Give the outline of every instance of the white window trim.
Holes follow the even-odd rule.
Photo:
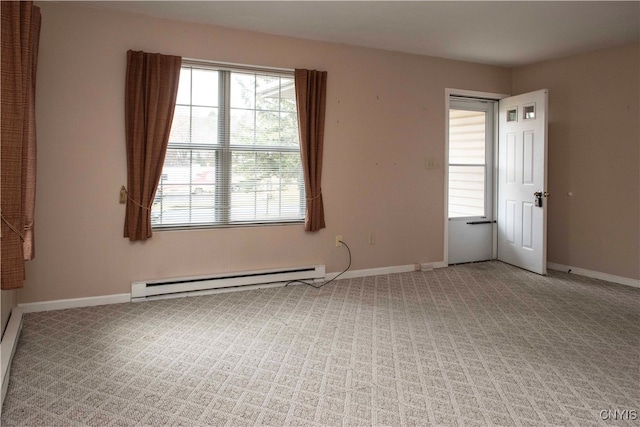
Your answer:
[[[185,224],[156,224],[152,226],[154,231],[191,230],[218,228],[254,227],[267,226],[283,226],[304,224],[304,204],[306,200],[303,196],[300,208],[302,217],[293,219],[258,220],[236,221],[231,221],[228,215],[221,221],[207,223]],[[292,69],[259,66],[236,64],[210,61],[187,58],[183,58],[181,68],[204,69],[228,72],[227,77],[231,72],[252,73],[282,77],[294,77],[296,71]],[[227,143],[223,151],[228,152],[246,149],[257,152],[261,151],[294,152],[300,153],[301,148],[274,146],[234,146],[232,150]],[[194,144],[169,144],[167,149],[183,148],[191,150],[204,148],[211,151],[211,146],[204,147]],[[228,115],[228,104],[223,114]],[[230,167],[227,160],[225,167]],[[304,192],[304,182],[302,186]],[[225,192],[229,192],[228,187]]]

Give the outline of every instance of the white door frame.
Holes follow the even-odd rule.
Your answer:
[[[507,94],[484,92],[450,88],[445,88],[445,135],[444,170],[444,265],[448,266],[449,234],[448,207],[449,168],[449,120],[450,96],[456,96],[474,98],[479,98],[498,101],[511,95]],[[497,214],[497,201],[496,197],[497,181],[497,156],[498,152],[497,148],[498,126],[497,107],[494,112],[494,142],[493,140],[494,152],[493,196],[494,216]],[[493,239],[494,241],[492,259],[497,258],[497,236],[496,231],[497,229],[494,223]]]

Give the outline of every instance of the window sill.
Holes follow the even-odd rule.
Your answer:
[[[286,221],[260,222],[243,223],[243,222],[224,224],[210,224],[188,225],[177,225],[152,227],[153,232],[176,231],[204,230],[209,229],[234,228],[261,227],[284,226],[291,226],[304,225],[304,220]]]

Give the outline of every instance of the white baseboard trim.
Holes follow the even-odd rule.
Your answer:
[[[30,303],[22,303],[17,305],[26,313],[59,310],[73,308],[94,306],[111,304],[126,303],[131,302],[131,293],[124,293],[122,294],[117,294],[101,296],[80,298],[56,300]]]
[[[0,406],[0,413],[9,384],[10,370],[13,357],[15,352],[22,327],[22,320],[23,310],[18,307],[14,307],[12,311],[3,336],[0,347],[0,361],[1,367],[0,376],[0,380],[2,384]]]
[[[339,276],[339,279],[343,279],[365,277],[380,275],[393,274],[416,271],[415,268],[415,264],[394,266],[358,270],[350,270]],[[422,269],[426,271],[429,270],[424,267],[429,264],[434,268],[442,268],[448,266],[442,261],[437,262],[427,263],[420,263]],[[326,280],[331,280],[341,273],[338,272],[334,273],[328,273],[326,276]]]
[[[569,272],[569,269],[571,274],[575,274],[583,276],[602,280],[614,283],[640,288],[640,280],[633,279],[625,277],[613,275],[606,273],[575,267],[555,263],[547,262],[547,268],[558,271]]]
[[[112,304],[126,303],[131,302],[131,294],[128,293],[91,297],[67,299],[18,304],[18,307],[22,309],[23,313],[28,313],[94,306]],[[339,277],[341,278],[354,278],[399,273],[415,271],[415,264],[348,271]],[[442,268],[448,266],[442,261],[426,263],[420,263],[422,270],[427,270],[426,266],[430,265],[434,268]],[[278,286],[282,286],[285,284],[272,284],[268,285],[260,285],[243,287],[242,290],[257,289]],[[203,291],[201,295],[228,292],[238,290],[234,288],[232,289],[227,289],[208,291]],[[340,273],[328,273],[325,280],[330,280],[336,277]]]
[[[448,263],[444,261],[439,261],[438,262],[434,262],[430,263],[432,264],[434,269],[444,268],[448,267]]]

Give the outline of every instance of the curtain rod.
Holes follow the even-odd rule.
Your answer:
[[[295,69],[260,66],[248,65],[222,62],[188,58],[182,58],[183,64],[188,65],[209,67],[214,66],[230,70],[245,71],[273,72],[291,74],[293,76]]]

